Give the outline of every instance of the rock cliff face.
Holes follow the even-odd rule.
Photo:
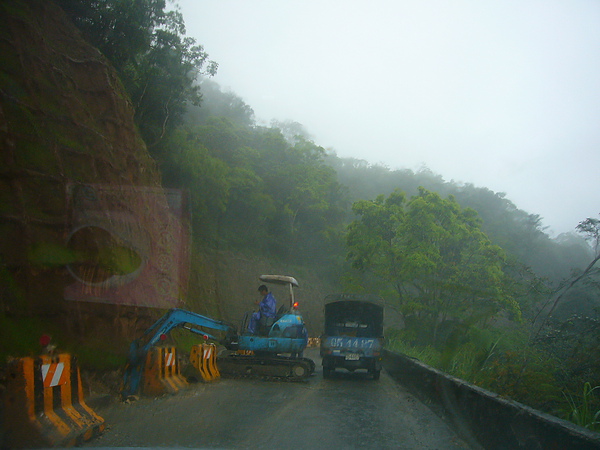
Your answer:
[[[1,311],[13,315],[37,315],[56,318],[69,328],[75,322],[85,321],[85,307],[63,299],[64,286],[72,280],[64,265],[69,256],[65,244],[72,227],[69,199],[69,186],[80,184],[120,185],[160,187],[160,177],[155,164],[139,135],[133,120],[133,108],[114,70],[103,56],[81,38],[79,33],[57,6],[46,0],[16,0],[0,3],[0,263]],[[72,320],[76,310],[79,319]]]
[[[151,190],[160,187],[160,174],[136,129],[133,108],[114,70],[98,50],[87,44],[59,7],[48,0],[15,0],[0,2],[0,317],[4,314],[8,319],[37,317],[44,326],[38,333],[60,330],[62,338],[88,344],[101,341],[109,334],[112,347],[127,352],[127,343],[142,333],[161,312],[152,308],[106,303],[69,301],[65,293],[76,275],[95,281],[111,276],[99,269],[91,273],[85,265],[72,267],[73,252],[85,252],[91,245],[99,254],[108,247],[113,256],[121,250],[122,242],[107,240],[99,226],[96,231],[74,234],[77,219],[73,212],[73,186],[96,185]],[[318,335],[321,325],[322,298],[331,291],[315,274],[257,258],[216,252],[204,253],[198,242],[188,255],[191,260],[189,291],[181,307],[238,323],[257,297],[258,277],[262,272],[296,276],[301,285],[298,295],[311,335]],[[131,223],[125,225],[139,249],[147,244]],[[135,256],[125,255],[124,270],[135,271],[139,262]],[[285,291],[274,289],[280,304],[287,302]],[[5,343],[16,337],[3,336],[0,328],[0,339]]]

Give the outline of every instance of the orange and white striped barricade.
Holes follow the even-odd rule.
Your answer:
[[[220,378],[220,373],[217,366],[217,346],[214,344],[204,344],[204,355],[205,363],[208,368],[208,372],[213,380]]]
[[[204,379],[201,369],[203,361],[203,350],[201,344],[197,344],[192,346],[190,352],[189,361],[189,365],[185,368],[185,372],[188,381],[196,382],[200,380],[200,378]]]
[[[190,379],[196,377],[198,373],[204,382],[212,381],[220,377],[220,373],[217,367],[217,346],[214,344],[198,344],[193,346],[190,352],[190,359],[191,371],[193,371],[194,376],[190,376]]]
[[[207,362],[205,358],[206,351],[205,350],[205,344],[197,344],[192,347],[190,354],[190,363],[193,368],[195,374],[199,374],[202,380],[206,382],[213,380],[213,376],[210,372]]]
[[[12,448],[55,446],[73,446],[88,440],[105,430],[104,419],[98,415],[85,403],[80,373],[75,360],[70,354],[59,354],[55,356],[43,355],[36,358],[28,357],[16,359],[9,362],[5,400],[5,420],[7,444]]]
[[[161,395],[165,393],[175,394],[181,390],[187,388],[188,384],[184,377],[181,375],[180,366],[177,355],[177,349],[174,347],[153,347],[148,352],[144,366],[142,388],[143,395],[154,396]]]
[[[210,356],[210,349],[207,344],[199,344],[200,349],[201,351],[200,372],[204,381],[207,382],[213,380],[213,375],[210,371],[210,366],[209,368],[207,356]]]

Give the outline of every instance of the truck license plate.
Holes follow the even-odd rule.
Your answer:
[[[345,356],[345,360],[347,360],[356,361],[360,359],[360,355],[359,354],[351,353],[352,354],[348,354]]]

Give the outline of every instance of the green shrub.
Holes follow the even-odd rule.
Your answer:
[[[483,331],[471,326],[459,336],[455,336],[437,349],[431,346],[418,346],[411,343],[410,331],[400,330],[392,330],[389,334],[389,349],[415,358],[437,369],[511,399],[546,412],[555,413],[564,403],[559,384],[554,375],[558,369],[558,363],[546,354],[526,344],[523,335],[517,332],[497,338],[492,331]]]

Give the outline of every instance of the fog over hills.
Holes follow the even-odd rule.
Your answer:
[[[541,216],[549,234],[573,231],[578,222],[600,213],[600,196],[596,190],[600,160],[600,129],[597,125],[600,114],[600,64],[595,56],[600,48],[600,5],[592,2],[451,2],[336,1],[317,2],[264,0],[255,2],[180,0],[188,35],[195,38],[220,66],[214,81],[242,97],[254,110],[258,120],[267,125],[272,120],[293,120],[304,125],[318,145],[333,149],[339,156],[359,158],[390,167],[416,169],[425,166],[449,181],[474,184],[504,193],[521,209]]]

